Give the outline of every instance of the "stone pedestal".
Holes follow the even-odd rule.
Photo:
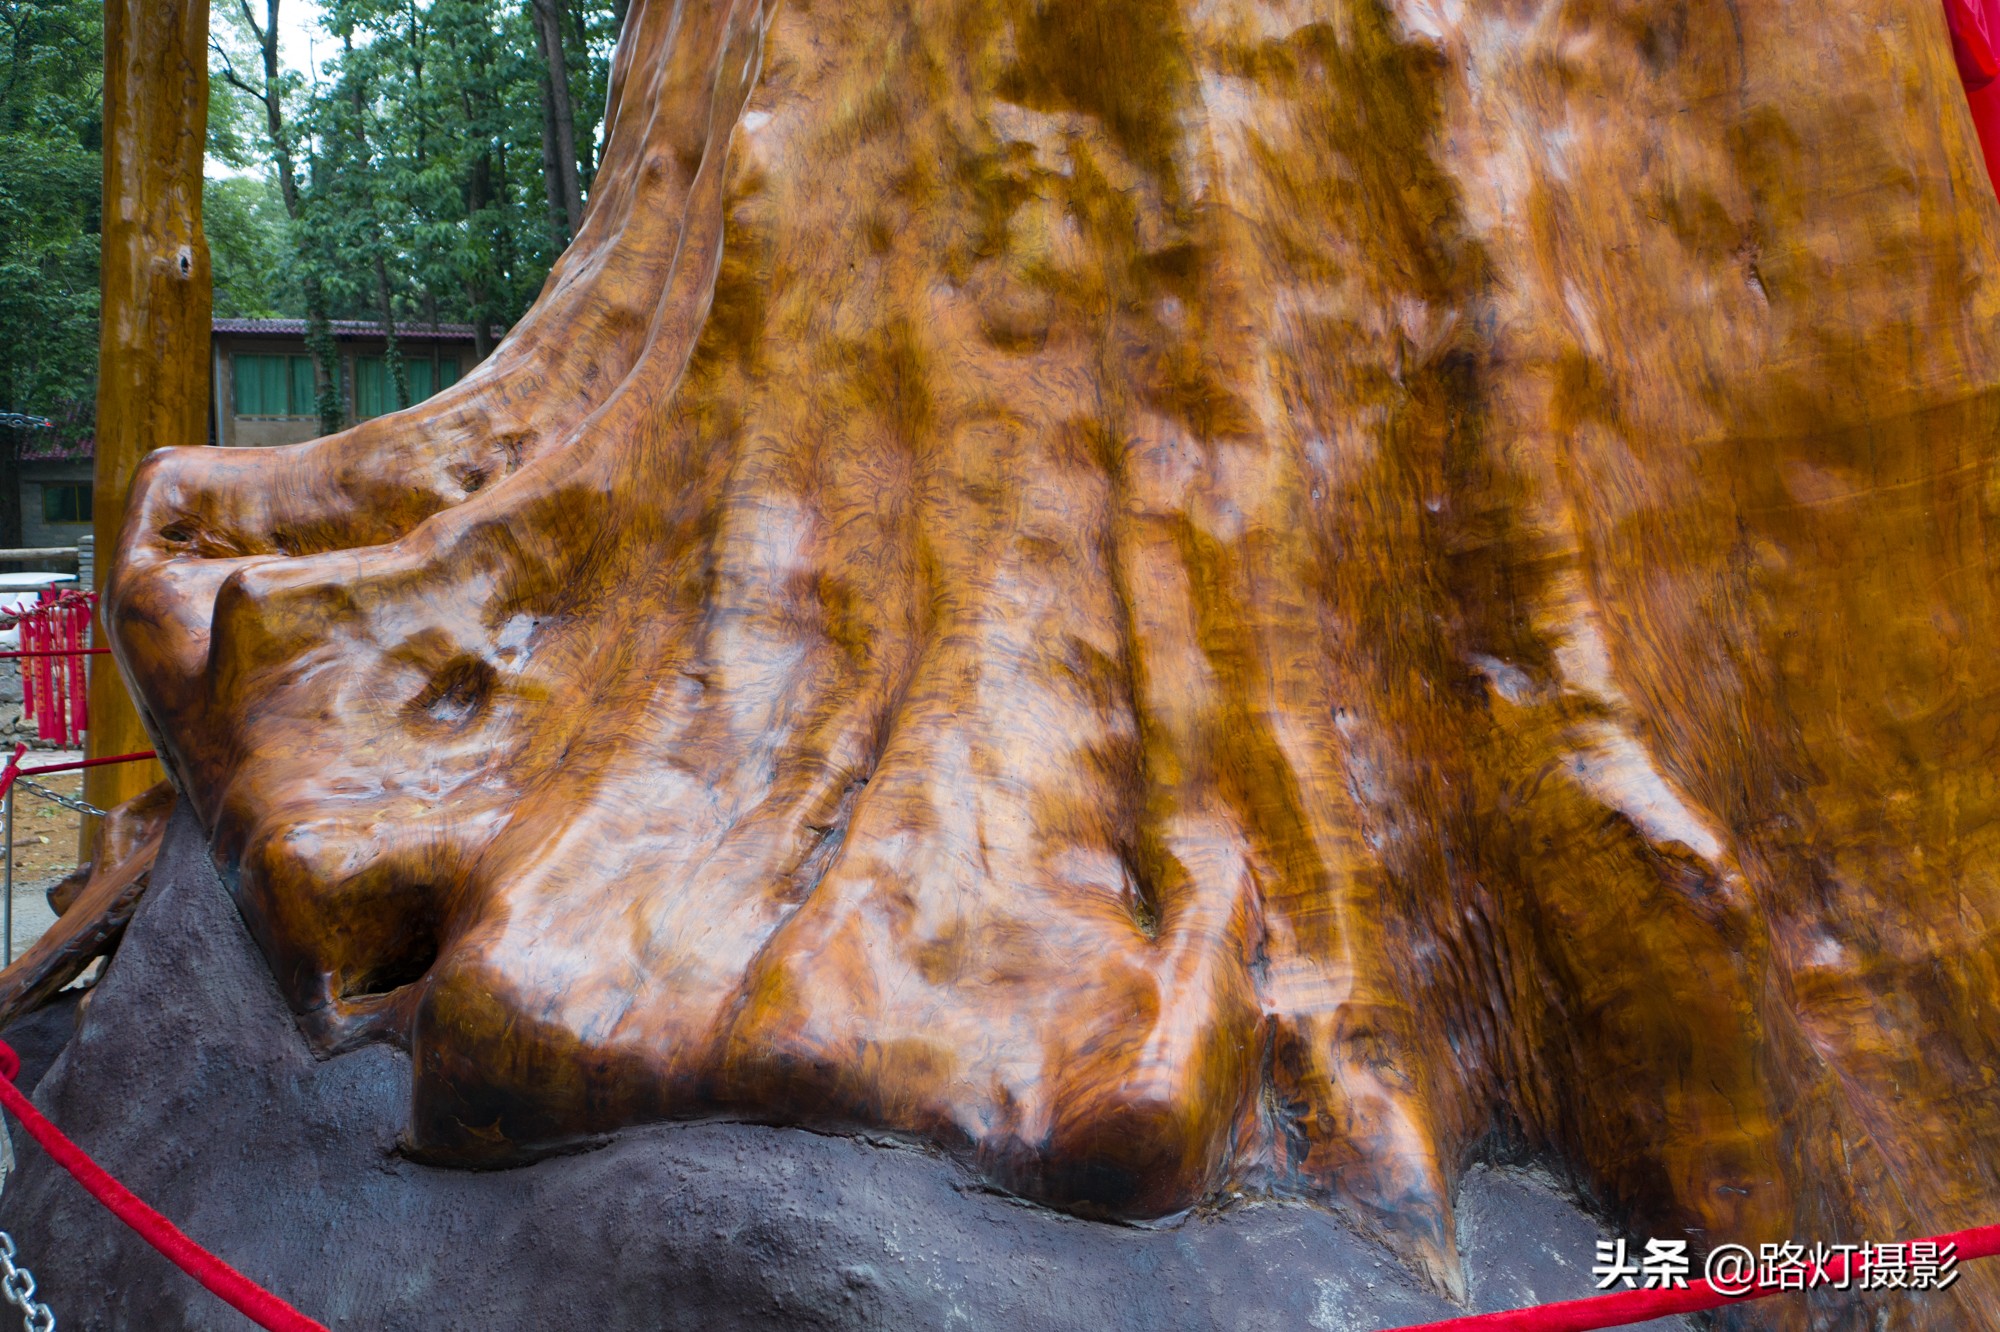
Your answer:
[[[36,1102],[102,1163],[196,1238],[330,1328],[372,1332],[513,1332],[556,1327],[601,1332],[758,1329],[1260,1330],[1358,1332],[1448,1316],[1455,1310],[1419,1288],[1395,1260],[1321,1210],[1249,1203],[1147,1229],[1078,1220],[995,1194],[948,1162],[914,1149],[733,1122],[665,1125],[627,1132],[593,1150],[500,1172],[430,1169],[398,1154],[411,1070],[404,1054],[378,1045],[321,1062],[310,1053],[208,860],[201,830],[183,808],[170,827],[149,894],[63,1052],[36,1089]],[[66,1331],[240,1329],[248,1324],[122,1228],[14,1128],[21,1168],[0,1197],[0,1214]],[[1477,1171],[1461,1197],[1461,1243],[1476,1308],[1493,1309],[1589,1293],[1594,1240],[1605,1231],[1530,1173]]]

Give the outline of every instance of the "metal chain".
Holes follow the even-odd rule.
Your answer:
[[[14,1261],[17,1255],[15,1242],[7,1232],[0,1230],[0,1270],[0,1297],[23,1312],[25,1332],[55,1332],[56,1317],[48,1305],[33,1299],[36,1283],[31,1272]]]
[[[106,812],[82,800],[56,792],[25,777],[17,776],[15,780],[16,785],[59,805],[77,812],[101,818],[106,817]]]

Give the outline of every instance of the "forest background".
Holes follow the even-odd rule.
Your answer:
[[[610,55],[624,16],[625,0],[212,0],[211,99],[203,219],[213,261],[215,316],[303,319],[319,371],[321,429],[343,426],[329,320],[358,318],[381,324],[389,335],[388,371],[402,402],[410,401],[394,334],[415,322],[472,324],[480,356],[526,310],[578,225],[598,159]],[[0,411],[51,419],[55,429],[0,430],[0,446],[15,456],[77,456],[90,450],[97,360],[103,48],[101,0],[0,0]]]

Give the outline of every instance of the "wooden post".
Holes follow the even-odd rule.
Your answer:
[[[116,554],[127,491],[142,456],[156,447],[204,443],[211,302],[209,255],[200,223],[207,108],[208,0],[106,0],[105,41],[101,338],[94,485],[95,587]],[[87,748],[93,756],[152,748],[118,670],[99,667],[91,673]],[[85,775],[85,799],[107,810],[161,779],[156,762],[91,768]],[[87,818],[81,850],[86,856],[95,844],[97,820]],[[101,624],[92,642],[105,645]]]

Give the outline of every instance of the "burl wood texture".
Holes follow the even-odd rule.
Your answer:
[[[211,297],[209,252],[200,225],[206,138],[209,7],[207,0],[107,0],[104,13],[105,48],[101,257],[101,323],[94,470],[94,539],[98,552],[116,551],[127,493],[141,458],[153,448],[203,444],[207,438]],[[94,757],[152,748],[117,671],[94,670],[90,680],[88,751]],[[86,770],[84,798],[107,810],[162,780],[157,763],[135,763]],[[91,858],[100,821],[86,816],[81,856]],[[96,564],[100,585],[105,575],[105,560]]]
[[[1336,1205],[1451,1289],[1453,1181],[1483,1151],[1553,1158],[1647,1234],[1758,1241],[1913,1236],[2000,1217],[2000,591],[1991,548],[2000,531],[2000,224],[1935,4],[1656,0],[793,3],[635,1],[615,70],[609,147],[586,224],[534,311],[477,374],[416,409],[284,451],[171,451],[143,467],[110,592],[118,654],[284,989],[320,1041],[407,1040],[418,1067],[409,1143],[434,1161],[498,1164],[651,1118],[720,1116],[904,1134],[963,1155],[1002,1187],[1087,1212],[1148,1218],[1242,1191]],[[2000,1326],[1992,1278],[1972,1271],[1897,1327]]]

